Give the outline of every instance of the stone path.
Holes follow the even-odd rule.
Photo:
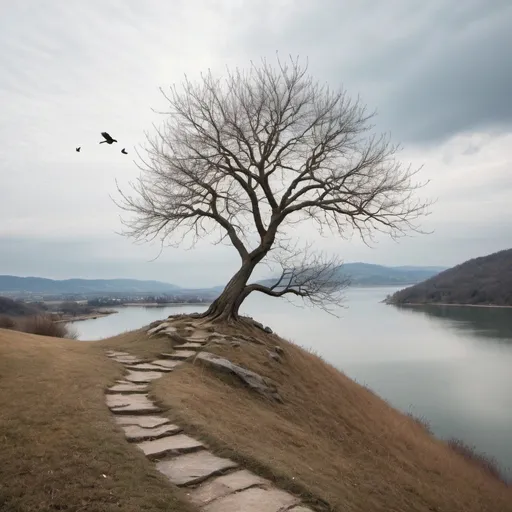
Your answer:
[[[214,455],[205,444],[186,434],[180,426],[173,424],[165,417],[158,414],[162,410],[147,396],[150,382],[184,364],[205,347],[206,336],[201,337],[193,331],[186,341],[173,352],[161,354],[161,358],[153,361],[145,361],[125,352],[107,351],[107,356],[125,366],[127,370],[125,377],[106,390],[106,403],[123,431],[128,442],[132,443],[151,460],[155,461],[157,469],[171,482],[185,489],[187,498],[203,512],[313,512],[300,503],[300,499],[276,487],[270,482],[241,467],[234,461]],[[169,335],[177,330],[167,321],[147,331],[151,335]]]

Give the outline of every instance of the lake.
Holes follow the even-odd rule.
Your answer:
[[[318,309],[299,308],[285,301],[253,293],[243,305],[241,313],[251,316],[269,326],[282,337],[313,350],[359,383],[367,385],[397,408],[427,418],[435,435],[442,438],[457,437],[498,460],[507,474],[512,480],[512,309],[461,307],[396,307],[379,303],[398,288],[350,288],[346,293],[345,307],[337,311],[338,319]],[[81,340],[95,340],[137,328],[172,314],[203,311],[207,306],[186,306],[169,307],[124,307],[116,314],[94,320],[81,321],[74,324]]]

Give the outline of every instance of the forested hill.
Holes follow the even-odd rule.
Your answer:
[[[508,249],[485,256],[472,259],[442,272],[437,275],[422,282],[399,291],[392,295],[386,302],[394,304],[435,303],[512,306],[512,249]]]

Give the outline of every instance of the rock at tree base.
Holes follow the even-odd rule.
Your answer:
[[[227,470],[239,466],[235,462],[229,459],[218,457],[207,451],[203,450],[198,452],[180,456],[171,460],[161,461],[156,464],[156,469],[163,474],[173,483],[179,486],[188,485],[201,482],[214,475],[219,474]]]

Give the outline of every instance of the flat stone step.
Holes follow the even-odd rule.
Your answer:
[[[142,364],[138,364],[127,366],[128,370],[143,371],[141,372],[148,371],[156,371],[167,372],[171,371],[171,369],[149,363],[140,363]]]
[[[115,356],[117,357],[112,357],[111,359],[119,363],[127,365],[131,364],[135,364],[144,363],[145,361],[144,359],[136,357],[137,356]]]
[[[173,369],[181,365],[183,363],[182,362],[178,360],[162,359],[157,359],[159,360],[152,361],[151,364],[160,367],[162,367],[166,369]]]
[[[259,488],[251,488],[217,499],[201,508],[201,512],[280,512],[300,503],[299,498],[276,488],[265,489]]]
[[[180,486],[184,486],[202,482],[212,476],[221,474],[229,469],[238,467],[237,463],[229,459],[219,457],[206,450],[202,450],[197,452],[176,457],[170,460],[158,461],[156,465],[157,470],[167,477],[174,484]]]
[[[173,424],[168,424],[150,428],[146,428],[135,425],[128,425],[122,427],[125,433],[127,440],[131,442],[139,442],[156,439],[167,436],[176,434],[181,432],[182,428]]]
[[[189,350],[198,351],[202,349],[205,344],[206,343],[200,342],[188,342],[181,345],[177,345],[173,348],[176,350]]]
[[[108,357],[123,356],[130,356],[130,354],[126,352],[117,351],[113,350],[108,350],[107,349],[106,354]]]
[[[313,510],[303,505],[299,505],[299,506],[291,508],[286,512],[313,512]]]
[[[136,444],[144,453],[149,458],[160,458],[166,455],[175,455],[200,450],[205,446],[199,441],[185,434],[178,434],[150,441],[146,441]]]
[[[111,411],[117,414],[127,413],[134,414],[134,413],[141,414],[156,412],[161,411],[146,395],[138,394],[106,394],[106,402]]]
[[[128,381],[135,383],[147,383],[153,380],[160,378],[164,375],[164,371],[163,373],[161,367],[159,372],[155,371],[151,372],[147,371],[130,371],[124,378]]]
[[[116,422],[120,425],[129,425],[138,426],[144,428],[151,428],[158,427],[163,425],[170,424],[170,420],[164,417],[155,415],[123,415],[121,416],[115,416],[114,418]]]
[[[187,350],[176,350],[175,352],[169,353],[162,353],[161,356],[168,359],[175,360],[185,360],[197,355],[197,351]]]
[[[204,506],[214,500],[245,489],[256,486],[272,487],[270,481],[264,479],[247,470],[243,469],[229,474],[220,476],[201,484],[197,487],[188,491],[187,496],[192,503],[200,507]]]
[[[132,383],[126,382],[128,383],[119,383],[107,388],[107,393],[146,393],[148,390],[148,384],[138,384]]]

